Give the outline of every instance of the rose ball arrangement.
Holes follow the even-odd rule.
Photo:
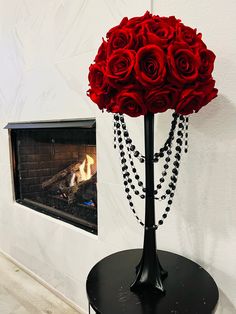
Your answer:
[[[163,17],[146,12],[143,16],[129,19],[127,17],[123,18],[120,24],[109,30],[98,51],[93,64],[89,67],[89,86],[88,95],[95,104],[102,110],[114,113],[125,114],[134,117],[151,113],[159,113],[171,109],[182,115],[188,115],[199,110],[217,96],[217,91],[212,73],[214,67],[215,55],[205,44],[202,40],[202,35],[197,30],[187,26],[173,16]]]

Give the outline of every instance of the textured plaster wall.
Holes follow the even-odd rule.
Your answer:
[[[220,96],[190,120],[190,151],[183,162],[172,213],[158,235],[158,247],[181,254],[198,262],[212,274],[221,289],[221,299],[217,313],[236,313],[236,256],[233,251],[236,245],[236,217],[235,204],[236,168],[235,163],[236,145],[236,90],[234,85],[236,70],[236,40],[235,35],[236,21],[234,14],[236,7],[235,1],[188,1],[184,0],[174,1],[111,0],[72,0],[68,1],[54,0],[0,0],[0,6],[0,209],[0,248],[39,276],[83,309],[87,308],[85,281],[89,270],[102,257],[119,250],[142,246],[142,231],[130,212],[124,197],[118,158],[112,147],[112,117],[108,114],[101,114],[86,96],[88,66],[92,61],[102,37],[108,29],[116,24],[126,15],[130,17],[142,14],[153,5],[154,12],[163,15],[175,15],[182,18],[185,23],[191,26],[198,26],[210,48],[215,51],[217,58],[215,75]],[[67,224],[33,211],[14,202],[10,165],[8,132],[2,128],[10,121],[30,121],[79,118],[96,117],[97,123],[98,185],[99,207],[99,233],[96,237]],[[170,117],[168,113],[160,116],[156,124],[156,147],[163,142],[167,134]],[[143,150],[142,134],[142,119],[126,119],[131,133],[138,147]],[[142,217],[143,202],[137,204],[137,210]]]

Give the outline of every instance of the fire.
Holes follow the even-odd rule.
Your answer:
[[[72,174],[69,185],[71,187],[75,186],[80,182],[87,180],[89,180],[92,176],[92,172],[91,167],[94,163],[94,159],[90,156],[87,153],[86,157],[82,163],[81,165],[80,163],[79,170],[77,171],[72,173]]]
[[[90,156],[87,153],[86,157],[83,162],[80,166],[79,168],[80,170],[81,181],[88,180],[92,177],[91,171],[91,167],[94,163],[94,159]]]

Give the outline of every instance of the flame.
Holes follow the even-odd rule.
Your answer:
[[[92,177],[91,171],[91,167],[94,163],[94,159],[90,156],[87,153],[86,157],[83,162],[80,166],[79,168],[80,170],[81,181],[88,180]]]

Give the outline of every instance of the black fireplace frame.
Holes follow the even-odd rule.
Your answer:
[[[96,132],[96,118],[88,118],[90,119],[66,120],[47,121],[31,122],[18,122],[20,123],[11,122],[6,125],[4,129],[8,129],[10,142],[11,167],[13,178],[14,192],[13,196],[15,201],[20,204],[32,209],[41,213],[70,224],[96,235],[97,235],[98,231],[97,224],[91,223],[83,219],[76,217],[57,209],[44,205],[43,207],[39,204],[31,200],[21,200],[20,193],[19,173],[17,168],[18,160],[17,161],[18,155],[16,149],[17,145],[16,140],[16,134],[17,130],[32,129],[58,128],[77,129],[92,129]],[[96,135],[95,137],[95,146],[96,144]]]

